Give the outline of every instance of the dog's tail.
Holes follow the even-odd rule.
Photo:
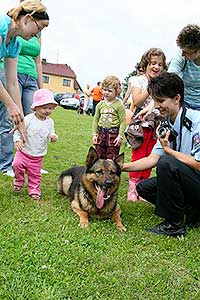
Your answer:
[[[58,179],[57,186],[57,192],[61,194],[68,195],[68,192],[72,182],[72,177],[70,176],[61,176],[63,175],[62,173]]]

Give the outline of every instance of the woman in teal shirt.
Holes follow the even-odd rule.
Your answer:
[[[11,168],[5,160],[5,155],[7,152],[9,147],[5,139],[10,131],[10,126],[12,126],[11,119],[16,124],[22,123],[19,128],[24,138],[23,122],[21,123],[23,119],[23,113],[19,88],[17,77],[17,59],[20,49],[20,44],[15,37],[20,36],[26,40],[28,40],[35,36],[37,36],[42,29],[48,26],[49,22],[49,18],[46,12],[46,7],[38,0],[26,0],[19,4],[20,6],[9,11],[7,15],[0,17],[0,59],[3,59],[4,63],[4,67],[5,79],[2,70],[0,72],[0,171],[5,172]]]

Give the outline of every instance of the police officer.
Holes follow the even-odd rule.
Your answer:
[[[140,182],[137,186],[138,195],[155,205],[155,213],[164,218],[163,222],[148,230],[148,232],[170,236],[180,236],[186,234],[186,225],[192,228],[200,226],[200,125],[200,112],[184,108],[184,85],[182,79],[174,73],[168,73],[166,72],[151,80],[148,87],[148,92],[153,98],[155,107],[160,111],[160,116],[168,119],[168,125],[166,129],[166,134],[159,136],[159,132],[164,130],[158,127],[157,132],[158,140],[149,156],[134,162],[124,164],[123,171],[138,171],[143,170],[157,166],[156,171],[156,177],[150,178]]]

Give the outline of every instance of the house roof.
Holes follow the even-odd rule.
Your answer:
[[[74,71],[71,68],[71,67],[66,64],[55,64],[46,62],[46,61],[44,58],[42,61],[42,69],[43,73],[55,75],[68,77],[76,79],[76,75]]]

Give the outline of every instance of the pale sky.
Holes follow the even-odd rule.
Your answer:
[[[122,82],[127,74],[133,71],[135,65],[140,59],[143,53],[151,47],[159,47],[165,52],[168,62],[175,55],[178,49],[176,45],[176,38],[180,30],[186,25],[190,23],[200,24],[200,0],[156,0],[152,1],[146,0],[103,0],[99,1],[95,0],[46,0],[42,3],[47,7],[50,18],[50,26],[42,31],[42,50],[41,57],[46,58],[48,62],[68,64],[73,69],[77,76],[77,80],[83,89],[88,82],[92,86],[96,85],[97,81],[101,81],[108,75],[116,75]],[[18,6],[19,1],[15,0],[1,0],[1,14],[6,13],[8,9]]]

